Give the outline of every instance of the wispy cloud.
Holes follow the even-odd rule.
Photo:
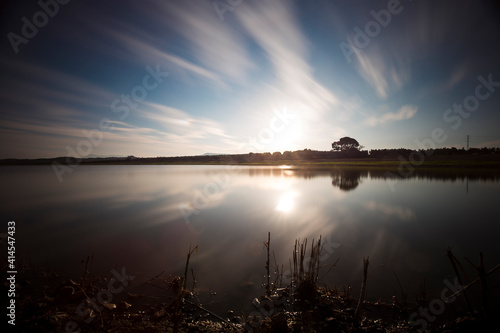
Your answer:
[[[279,89],[287,95],[289,100],[307,107],[311,117],[339,103],[338,97],[314,79],[311,66],[307,63],[309,42],[299,29],[300,25],[294,15],[294,10],[292,2],[284,1],[258,2],[254,3],[250,6],[242,6],[237,9],[236,15],[248,33],[266,53],[275,71],[278,81]]]
[[[417,107],[410,105],[406,105],[402,107],[395,113],[391,112],[387,112],[378,117],[374,116],[370,116],[364,120],[364,124],[370,126],[374,126],[391,123],[396,121],[400,121],[409,119],[413,117],[417,112]]]
[[[0,133],[1,141],[5,143],[1,148],[0,155],[4,157],[14,157],[19,158],[61,156],[66,154],[65,146],[83,137],[82,130],[88,130],[98,127],[100,121],[103,117],[92,111],[109,108],[110,102],[115,96],[102,87],[75,76],[30,63],[24,62],[22,58],[13,60],[1,59],[2,72],[6,74],[9,80],[0,80],[0,97],[3,103],[3,110],[0,116]]]
[[[244,37],[234,28],[226,24],[222,24],[217,16],[214,12],[212,2],[162,2],[161,6],[163,7],[165,13],[169,13],[169,17],[173,18],[168,24],[180,34],[190,41],[195,55],[202,64],[214,71],[235,80],[242,81],[246,77],[248,70],[254,68],[255,66],[247,50],[246,45],[243,41]]]
[[[410,67],[407,61],[402,57],[394,55],[389,55],[381,50],[376,45],[370,46],[370,49],[359,50],[351,40],[351,44],[357,57],[356,67],[358,72],[368,84],[372,87],[379,98],[384,99],[388,98],[391,93],[399,90],[406,84],[411,81],[411,74]]]
[[[170,133],[175,133],[189,139],[202,139],[210,137],[231,138],[231,136],[226,134],[221,124],[213,120],[206,118],[193,116],[184,111],[163,105],[152,103],[146,103],[144,108],[140,112],[141,116],[153,121],[162,127],[156,130],[166,130]]]
[[[125,34],[121,31],[111,30],[106,31],[112,39],[118,39],[122,41],[122,46],[128,50],[128,53],[136,55],[135,60],[142,58],[141,65],[148,64],[154,65],[159,64],[163,70],[171,73],[176,80],[181,80],[188,83],[196,82],[197,80],[201,79],[211,84],[215,84],[221,87],[228,88],[219,75],[211,70],[197,64],[193,62],[170,53],[155,43],[149,43],[143,39]]]
[[[158,28],[159,34],[153,36],[147,32],[147,28],[117,19],[115,17],[102,15],[93,24],[83,23],[86,28],[99,35],[106,34],[116,45],[115,49],[109,49],[107,45],[96,45],[108,54],[112,54],[119,58],[136,63],[172,63],[168,70],[175,71],[185,70],[189,73],[213,80],[219,84],[224,80],[242,83],[245,79],[248,71],[255,67],[244,42],[244,38],[237,30],[226,24],[222,24],[213,10],[213,4],[207,1],[197,2],[147,1],[147,5],[142,3],[131,2],[126,5],[141,15],[147,16],[150,23]],[[191,82],[188,75],[177,75],[176,78],[183,78]],[[93,17],[96,12],[91,8],[85,8]],[[171,36],[176,36],[175,46],[171,40]]]
[[[67,154],[65,148],[83,139],[82,130],[96,129],[103,118],[110,118],[115,126],[113,131],[104,131],[104,141],[92,152],[96,154],[132,154],[143,156],[196,154],[206,152],[242,152],[237,148],[252,149],[248,143],[268,131],[276,109],[286,107],[297,116],[282,131],[273,133],[273,143],[258,146],[265,150],[328,149],[333,138],[347,135],[363,136],[360,130],[414,118],[418,107],[424,123],[433,103],[425,94],[447,98],[458,90],[473,73],[494,72],[498,66],[494,42],[498,23],[486,15],[489,8],[466,2],[450,7],[446,2],[402,4],[406,8],[363,49],[354,48],[356,58],[349,66],[334,50],[337,41],[350,41],[353,25],[363,27],[371,10],[378,10],[372,2],[354,6],[326,1],[310,6],[293,0],[245,1],[220,21],[211,1],[110,0],[104,3],[97,1],[75,3],[53,22],[55,27],[40,33],[17,58],[2,53],[0,57],[0,98],[3,102],[0,117],[0,136],[5,145],[0,148],[0,157],[58,156]],[[111,102],[123,95],[130,95],[135,84],[140,86],[145,67],[158,65],[169,75],[157,90],[153,91],[124,120],[110,109]],[[385,104],[375,112],[365,113],[380,102]],[[415,125],[411,121],[404,123],[410,128]],[[19,17],[10,21],[19,24]]]
[[[498,34],[492,32],[496,29],[488,26],[482,20],[489,16],[487,12],[489,6],[480,6],[472,2],[461,2],[450,6],[446,1],[436,1],[431,3],[423,2],[403,4],[404,9],[399,15],[397,24],[394,15],[390,24],[376,36],[370,39],[369,45],[361,49],[354,44],[352,29],[348,33],[347,41],[355,52],[356,60],[352,62],[359,74],[372,88],[379,98],[386,99],[409,84],[413,83],[414,70],[422,66],[428,67],[434,65],[430,59],[435,59],[441,55],[445,55],[446,59],[435,69],[444,71],[454,68],[448,80],[443,78],[442,85],[436,86],[436,81],[426,82],[425,87],[426,92],[436,92],[437,89],[450,90],[463,80],[469,70],[482,67],[485,56],[483,52],[464,52],[463,57],[458,57],[452,54],[455,50],[468,44],[474,47],[481,45],[491,45],[491,38]],[[356,22],[363,28],[367,18],[359,18]],[[470,31],[477,31],[479,26],[483,28],[488,32],[471,34]],[[375,9],[371,3],[366,7],[366,12]],[[434,77],[439,76],[435,72]]]
[[[468,72],[467,67],[465,64],[461,64],[463,65],[458,66],[453,70],[448,79],[448,80],[433,90],[440,93],[441,92],[450,90],[454,88],[463,81],[466,76],[467,72]]]
[[[70,74],[37,65],[20,60],[11,60],[1,57],[0,62],[2,70],[10,80],[0,80],[0,97],[4,104],[8,105],[10,110],[17,114],[20,112],[29,112],[31,116],[39,116],[46,115],[50,117],[55,117],[59,115],[73,113],[79,109],[76,108],[71,111],[69,105],[82,107],[106,107],[115,96],[102,87]],[[43,110],[43,112],[34,112],[31,108]],[[62,108],[67,108],[63,112]]]

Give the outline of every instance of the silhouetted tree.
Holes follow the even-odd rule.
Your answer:
[[[358,150],[360,149],[360,145],[357,140],[354,139],[349,137],[342,137],[344,138],[340,138],[340,140],[332,143],[332,150],[337,151],[345,151]]]

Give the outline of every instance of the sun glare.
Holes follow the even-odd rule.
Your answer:
[[[304,126],[299,113],[295,110],[284,109],[286,110],[280,112],[291,116],[283,121],[276,121],[272,123],[274,125],[269,129],[273,132],[270,139],[266,146],[266,150],[272,152],[278,151],[280,152],[296,150],[303,146],[304,132]],[[278,116],[274,118],[279,120]]]
[[[293,210],[295,201],[295,197],[298,195],[294,192],[291,191],[283,193],[279,200],[276,210],[282,212],[287,213]]]

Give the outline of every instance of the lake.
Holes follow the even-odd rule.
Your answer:
[[[499,224],[500,176],[490,173],[438,171],[416,172],[406,179],[388,178],[385,172],[356,169],[298,170],[288,167],[208,166],[176,166],[154,165],[130,166],[81,166],[59,183],[50,166],[30,166],[0,167],[2,188],[0,216],[4,222],[15,221],[17,257],[37,265],[47,265],[73,276],[82,276],[82,260],[93,254],[93,272],[109,273],[112,268],[125,268],[128,274],[137,276],[128,290],[155,293],[159,291],[143,283],[161,272],[182,275],[189,247],[199,245],[190,262],[202,302],[216,311],[250,310],[253,297],[263,294],[266,254],[263,243],[271,232],[271,248],[277,263],[287,270],[295,239],[308,239],[309,243],[321,236],[324,246],[321,259],[321,284],[343,288],[352,287],[353,296],[357,298],[362,278],[362,259],[370,256],[367,296],[369,300],[391,300],[392,295],[401,295],[396,275],[412,303],[424,278],[428,294],[441,291],[444,278],[453,279],[454,273],[445,255],[448,246],[461,261],[465,255],[477,264],[479,251],[484,252],[487,269],[500,263]]]

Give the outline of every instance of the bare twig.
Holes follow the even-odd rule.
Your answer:
[[[283,266],[282,264],[281,274],[280,271],[280,267],[277,262],[274,250],[273,252],[274,268],[274,275],[275,273],[274,282],[274,290],[282,285],[283,281]]]
[[[367,276],[369,261],[369,256],[365,259],[363,256],[363,268],[364,266],[363,275],[363,279],[361,287],[360,297],[358,301],[358,304],[355,311],[354,315],[354,319],[358,318],[360,308],[362,303],[363,303],[366,291],[366,284]]]
[[[268,241],[263,243],[267,251],[267,259],[265,267],[266,269],[266,273],[267,283],[266,288],[267,294],[269,297],[271,293],[270,278],[270,232],[268,232]]]
[[[155,280],[165,272],[165,270],[164,270],[158,274],[154,277],[149,280],[148,282],[153,281],[151,280]]]
[[[165,270],[164,270],[158,274],[154,277],[147,281],[146,284],[153,286],[160,289],[167,289],[161,286],[156,285],[150,282],[155,280],[165,272]]]
[[[192,249],[191,250],[191,245],[188,251],[186,262],[186,264],[183,279],[183,288],[185,291],[186,287],[187,279],[187,275],[189,263],[190,258],[193,253],[198,250],[198,245]]]
[[[82,279],[80,282],[80,286],[83,286],[84,283],[86,278],[87,272],[88,270],[87,269],[90,258],[90,256],[87,256],[86,262],[85,263],[85,267]]]
[[[316,261],[316,272],[314,280],[317,281],[319,277],[320,261],[320,254],[322,249],[321,238],[321,234],[320,236],[317,245],[316,256],[317,254]]]
[[[464,290],[468,289],[470,287],[480,281],[480,278],[477,278],[471,282],[467,285],[462,288],[449,296],[448,296],[446,300],[450,300],[449,299],[454,297],[460,293]],[[486,276],[487,276],[495,271],[500,268],[500,263],[493,268],[488,271],[485,275]]]
[[[402,302],[403,307],[406,303],[407,295],[408,294],[404,292],[402,285],[395,271],[393,272],[394,274],[400,289],[402,301]]]
[[[93,264],[94,254],[91,255],[90,264],[89,272],[90,274],[90,280],[92,283],[93,277],[92,272],[92,268]]]
[[[479,273],[479,277],[481,282],[481,288],[482,298],[483,310],[486,315],[489,316],[488,294],[487,287],[487,283],[486,279],[485,268],[483,258],[483,253],[479,251],[479,260],[480,260],[478,269]]]
[[[211,311],[195,303],[186,300],[186,302],[211,315],[218,319],[224,323],[228,325],[232,326],[233,324],[227,320],[223,318]]]
[[[193,282],[191,290],[191,292],[193,292],[196,284],[196,276],[193,269],[191,269],[192,276]]]
[[[452,254],[450,246],[446,251],[446,255],[448,258],[450,262],[457,277],[458,281],[460,285],[463,285],[463,283],[457,267],[456,262],[458,261],[454,255]],[[464,289],[461,289],[462,295],[467,305],[468,310],[472,313],[473,309]]]
[[[307,237],[300,246],[299,271],[299,278],[302,279],[303,279],[305,274],[304,265],[304,261],[306,253],[307,245]]]
[[[416,295],[416,299],[417,305],[421,305],[419,306],[424,307],[426,306],[426,282],[425,277],[419,286],[418,290],[418,294]]]
[[[486,276],[482,252],[479,252],[479,265],[477,266],[472,263],[468,258],[464,258],[478,271],[479,275],[479,278],[481,290],[482,304],[483,310],[486,315],[489,315],[488,297],[487,286]]]
[[[333,265],[328,269],[328,271],[324,274],[323,275],[320,279],[321,280],[336,266],[339,261],[339,259],[337,259]]]

